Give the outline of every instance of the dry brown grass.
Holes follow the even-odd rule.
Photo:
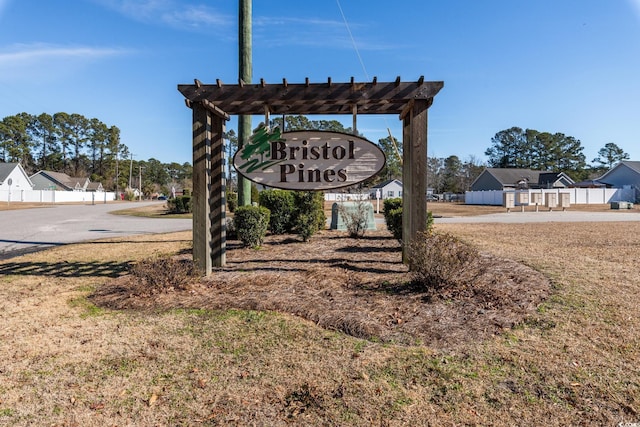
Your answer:
[[[0,268],[0,425],[102,426],[107,425],[613,425],[640,420],[640,320],[638,315],[640,223],[579,224],[437,225],[437,230],[450,232],[478,246],[481,251],[526,264],[548,277],[553,283],[553,295],[520,324],[480,336],[472,329],[470,339],[455,342],[408,342],[409,330],[387,338],[367,340],[320,328],[323,319],[305,320],[293,314],[249,310],[169,309],[173,295],[169,293],[142,308],[123,310],[99,308],[86,299],[95,290],[114,297],[112,303],[127,301],[126,295],[107,291],[135,260],[188,251],[190,233],[138,237],[62,247],[3,261]],[[289,272],[279,272],[285,285],[269,293],[270,284],[281,282],[260,257],[271,259],[276,267],[288,260],[274,260],[273,252],[244,250],[247,260],[226,271],[229,281],[213,280],[193,289],[192,300],[203,302],[242,293],[243,277],[263,275],[263,292],[253,296],[255,309],[281,299],[290,303],[295,292],[314,299],[316,313],[331,313],[341,299],[339,292],[353,291],[356,297],[370,296],[366,288],[378,273],[404,274],[400,266],[385,261],[385,256],[398,256],[366,240],[350,246],[366,248],[373,264],[345,261],[358,249],[333,255],[335,267],[348,283],[332,282],[332,277],[304,263],[314,287],[295,282],[286,284]],[[396,298],[395,304],[418,304],[415,293],[378,292]],[[302,258],[303,243],[281,243],[289,248],[289,261]],[[369,305],[364,301],[356,307],[344,307],[344,324],[350,324],[350,315]],[[519,264],[504,263],[508,270]],[[293,304],[297,310],[312,310]]]

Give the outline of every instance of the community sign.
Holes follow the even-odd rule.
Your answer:
[[[354,185],[375,175],[385,166],[385,155],[379,147],[366,139],[345,133],[321,131],[298,131],[281,133],[278,127],[270,131],[262,125],[255,130],[250,141],[237,151],[233,160],[234,166],[238,172],[255,183],[271,187],[294,190],[326,190]]]

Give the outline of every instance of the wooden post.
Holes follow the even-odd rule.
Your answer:
[[[211,263],[213,267],[223,267],[226,263],[226,187],[224,137],[225,129],[225,119],[215,114],[212,115],[211,175],[210,209],[211,223]]]
[[[246,84],[251,83],[252,77],[252,0],[239,0],[239,31],[238,35],[239,39],[239,80]],[[238,149],[240,149],[248,142],[252,132],[252,119],[250,115],[238,115]],[[238,206],[245,206],[251,204],[251,181],[245,178],[239,173],[237,174],[238,186]]]
[[[427,100],[415,100],[402,117],[403,123],[403,231],[402,235],[403,245],[403,263],[408,261],[410,243],[419,232],[426,231],[427,221],[427,184],[426,180],[427,172],[427,115],[429,105]]]
[[[193,113],[193,190],[192,195],[193,225],[193,258],[197,268],[207,275],[212,272],[211,255],[211,238],[210,234],[211,226],[210,206],[211,176],[211,113],[199,103],[194,103],[192,107]]]
[[[225,197],[226,187],[224,148],[224,118],[207,110],[201,103],[194,103],[193,107],[193,192],[192,196],[193,216],[193,257],[197,267],[206,275],[211,274],[213,266],[218,267],[224,266],[226,262],[226,201]]]

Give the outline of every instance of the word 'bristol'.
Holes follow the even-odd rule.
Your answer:
[[[321,160],[335,160],[340,161],[345,159],[350,160],[355,160],[355,144],[353,140],[349,140],[347,149],[341,145],[331,146],[328,141],[321,145],[314,145],[310,146],[308,140],[304,139],[300,146],[287,146],[285,141],[273,141],[271,144],[271,161]],[[289,175],[297,174],[297,182],[346,182],[348,177],[346,168],[336,170],[332,168],[328,168],[323,170],[317,169],[305,169],[305,163],[300,163],[296,165],[292,163],[279,164],[280,176],[280,182],[288,182]]]

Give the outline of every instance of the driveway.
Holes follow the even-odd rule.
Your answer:
[[[164,219],[114,215],[108,212],[129,208],[146,206],[165,202],[127,202],[123,203],[86,205],[54,205],[49,207],[0,211],[0,260],[22,254],[65,244],[97,239],[140,234],[164,233],[192,229],[192,219]]]

